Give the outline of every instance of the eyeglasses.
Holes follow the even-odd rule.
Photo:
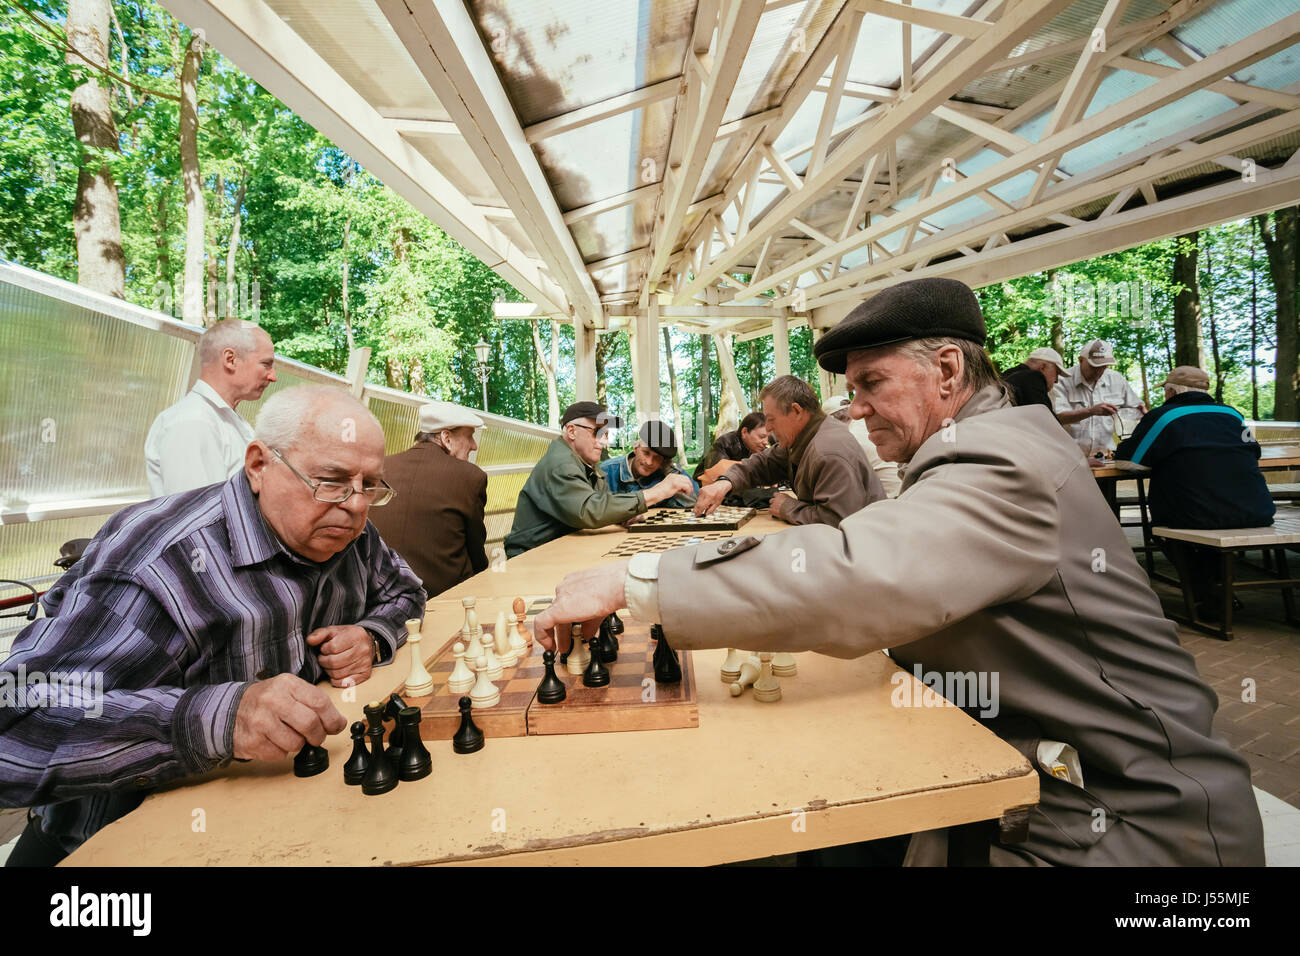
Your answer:
[[[355,494],[362,494],[367,498],[371,506],[379,507],[388,503],[397,492],[382,480],[379,485],[364,486],[359,490],[349,483],[330,481],[315,481],[305,476],[286,460],[279,450],[271,449],[274,455],[312,490],[313,498],[319,502],[340,504],[346,502]]]

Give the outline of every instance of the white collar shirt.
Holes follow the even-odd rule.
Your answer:
[[[146,470],[151,494],[155,498],[224,481],[242,467],[247,446],[254,438],[253,429],[209,384],[200,379],[181,400],[160,413],[152,424],[145,443]]]
[[[1112,368],[1108,366],[1094,384],[1090,385],[1084,380],[1080,368],[1077,364],[1059,378],[1053,391],[1054,410],[1058,413],[1077,411],[1098,404],[1107,403],[1119,408],[1138,408],[1141,400],[1124,377]],[[1113,451],[1116,447],[1115,421],[1112,416],[1093,416],[1065,427],[1087,456],[1105,450]]]

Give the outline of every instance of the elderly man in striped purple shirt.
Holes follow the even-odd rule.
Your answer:
[[[378,422],[364,406],[336,387],[299,387],[275,394],[261,411],[242,471],[222,483],[146,502],[115,514],[90,544],[81,560],[42,600],[48,615],[22,631],[0,673],[15,700],[0,702],[0,806],[32,806],[31,820],[10,857],[10,865],[54,864],[104,825],[134,809],[152,789],[167,781],[202,773],[236,759],[279,761],[344,729],[346,722],[317,681],[343,686],[366,681],[374,664],[389,661],[405,638],[404,620],[421,616],[425,597],[420,581],[367,520],[370,506],[385,503],[393,493],[383,480],[384,438]]]

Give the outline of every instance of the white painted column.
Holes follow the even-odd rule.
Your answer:
[[[635,333],[632,344],[633,359],[636,370],[636,412],[639,423],[659,418],[660,389],[659,304],[656,297],[652,296],[646,310],[638,313],[634,321]]]
[[[594,329],[586,327],[581,318],[575,317],[573,323],[575,335],[575,401],[596,401],[596,333]]]
[[[782,316],[773,318],[772,332],[775,366],[775,375],[778,377],[791,374],[788,329],[788,320]]]

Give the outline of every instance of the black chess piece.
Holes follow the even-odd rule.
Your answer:
[[[657,684],[671,684],[680,682],[682,678],[682,672],[678,655],[669,645],[661,630],[653,656],[654,672],[654,679]]]
[[[328,752],[324,747],[314,746],[307,742],[294,759],[294,772],[295,776],[304,778],[314,776],[323,772],[328,769],[329,763]]]
[[[610,616],[611,627],[614,635],[621,635],[624,631],[624,627],[623,623],[616,613],[612,613]]]
[[[551,650],[545,650],[542,656],[545,669],[545,674],[537,689],[536,696],[537,701],[542,704],[555,704],[563,701],[567,695],[566,685],[557,677],[554,669],[555,659],[555,652]]]
[[[462,696],[459,700],[459,707],[461,714],[461,725],[452,740],[454,752],[458,754],[467,754],[476,752],[484,747],[485,737],[481,730],[474,724],[472,717],[472,702],[470,697]]]
[[[663,636],[663,630],[661,624],[656,623],[651,625],[649,635],[651,640],[658,641],[662,640]]]
[[[618,656],[618,647],[610,626],[608,617],[600,622],[597,638],[588,643],[593,657],[599,656],[602,664],[616,663]]]
[[[383,716],[384,721],[393,721],[393,727],[388,736],[387,752],[395,767],[400,766],[401,756],[405,740],[404,730],[399,718],[399,714],[407,705],[395,691],[384,705]]]
[[[587,687],[600,687],[607,686],[610,682],[610,671],[605,667],[600,651],[599,653],[601,641],[594,639],[589,642],[590,660],[588,665],[582,676],[583,685]]]
[[[362,792],[367,795],[378,795],[389,792],[397,786],[399,777],[397,769],[384,748],[383,708],[376,702],[364,708],[368,723],[367,735],[370,741],[370,761],[362,782]]]
[[[412,781],[421,779],[431,773],[432,763],[430,753],[424,745],[418,729],[422,717],[419,707],[407,706],[399,712],[398,719],[403,731],[403,744],[399,764],[399,778],[403,781]]]
[[[370,760],[365,741],[365,724],[358,720],[351,725],[350,731],[353,742],[353,752],[344,767],[344,782],[348,785],[359,785],[363,782]]]

